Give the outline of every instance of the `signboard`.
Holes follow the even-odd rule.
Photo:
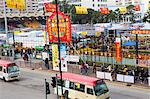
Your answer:
[[[60,41],[63,42],[71,42],[72,40],[71,26],[71,22],[69,17],[65,15],[63,14],[65,13],[59,12],[58,11],[59,23],[59,31]],[[56,18],[57,13],[55,12],[48,18],[47,19],[46,27],[49,37],[49,41],[52,42],[58,42],[58,32],[57,28],[58,30],[57,25],[57,16]]]
[[[82,6],[75,6],[76,12],[76,14],[88,14],[87,8]]]
[[[24,0],[6,0],[6,4],[8,8],[13,8],[17,9],[22,10],[26,8],[26,1]]]
[[[47,13],[48,12],[56,12],[56,5],[51,3],[44,3],[44,5]],[[59,8],[58,6],[58,10],[59,12]]]
[[[67,55],[67,61],[74,62],[79,62],[79,56],[73,55]]]
[[[61,44],[60,46],[60,50],[61,64],[61,69],[62,71],[66,71],[67,73],[67,66],[66,53],[66,48],[65,44]]]
[[[121,50],[121,39],[120,38],[116,38],[116,62],[121,62],[122,61]]]
[[[119,10],[121,14],[126,14],[127,12],[127,8],[125,7],[120,7]]]
[[[53,70],[59,70],[59,61],[58,60],[59,56],[58,49],[58,45],[56,44],[52,44],[52,58]]]
[[[109,14],[110,13],[108,8],[100,8],[100,12],[103,14]]]

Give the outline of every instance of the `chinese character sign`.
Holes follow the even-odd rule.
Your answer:
[[[116,62],[121,62],[122,61],[121,50],[121,39],[120,38],[116,38]]]
[[[72,40],[71,25],[70,19],[69,17],[64,15],[64,13],[60,12],[58,12],[59,22],[59,33],[60,41],[63,42],[71,42]],[[52,42],[58,42],[58,32],[57,28],[58,30],[57,25],[57,16],[56,18],[57,13],[55,11],[47,20],[46,26],[49,37],[49,41]]]
[[[8,8],[13,8],[17,9],[22,10],[26,8],[26,1],[24,0],[6,0],[6,4]]]
[[[48,12],[56,12],[56,5],[51,3],[44,3],[44,5],[47,13]],[[59,7],[58,10],[59,12]]]
[[[59,68],[59,60],[58,62],[59,58],[58,60],[59,55],[58,50],[58,45],[56,44],[52,44],[52,60],[53,66],[53,70],[58,70]]]

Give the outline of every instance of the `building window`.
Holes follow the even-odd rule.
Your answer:
[[[89,94],[93,95],[93,89],[89,88],[87,88],[87,94]]]

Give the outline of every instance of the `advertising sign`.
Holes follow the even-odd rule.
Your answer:
[[[100,12],[103,14],[109,14],[110,13],[108,8],[100,8]]]
[[[53,70],[59,70],[59,63],[58,59],[59,59],[58,46],[57,44],[52,44],[52,58]]]
[[[116,62],[121,62],[122,61],[121,52],[121,39],[120,38],[116,38]]]
[[[60,41],[63,42],[71,42],[72,40],[71,26],[71,22],[69,17],[65,15],[63,14],[65,13],[59,12],[58,11],[59,23],[59,31]],[[46,27],[49,37],[49,41],[52,42],[58,42],[58,32],[57,28],[58,30],[57,25],[57,16],[56,18],[57,13],[55,12],[48,18],[47,19]]]
[[[61,69],[62,71],[66,71],[67,73],[67,65],[66,52],[66,48],[65,44],[61,44],[60,46],[60,50],[61,64]]]
[[[76,12],[76,14],[88,14],[87,8],[82,6],[75,6]]]
[[[44,5],[47,13],[48,12],[56,12],[56,5],[51,3],[44,3]],[[59,7],[58,10],[59,12]]]
[[[6,4],[8,8],[13,8],[22,10],[26,8],[26,4],[25,0],[6,0]]]

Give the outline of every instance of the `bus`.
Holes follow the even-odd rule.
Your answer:
[[[62,78],[63,92],[63,96],[67,91],[67,97],[71,99],[110,99],[110,93],[108,88],[105,82],[101,79],[85,76],[77,74],[69,73],[62,73]],[[56,84],[57,84],[55,88],[54,86],[54,94],[58,94],[58,96],[62,96],[61,89],[61,79],[60,75],[56,77]]]
[[[0,60],[0,79],[5,80],[3,81],[8,81],[12,80],[19,79],[20,75],[20,71],[18,66],[13,62],[4,60]]]

